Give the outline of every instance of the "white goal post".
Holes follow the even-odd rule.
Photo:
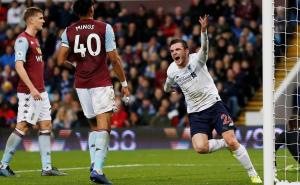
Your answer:
[[[262,0],[262,8],[263,30],[263,134],[263,143],[264,147],[263,151],[264,171],[264,185],[273,185],[275,177],[275,168],[274,161],[275,157],[274,152],[274,125],[275,125],[273,116],[274,112],[273,95],[274,97],[274,40],[274,32],[273,34],[274,26],[273,20],[274,16],[274,2],[271,0]]]
[[[298,147],[299,140],[292,143],[287,142],[287,138],[283,143],[278,144],[284,144],[284,149],[275,157],[275,127],[279,126],[286,132],[295,132],[295,130],[289,130],[287,124],[290,118],[293,114],[297,116],[297,120],[299,120],[300,110],[299,106],[300,88],[300,81],[299,40],[298,26],[300,18],[299,0],[262,0],[262,7],[263,33],[263,132],[264,150],[263,154],[264,168],[264,185],[300,185],[299,179],[300,175],[299,165],[293,158],[287,149],[287,145],[295,145]],[[277,158],[277,168],[278,168],[278,159],[281,159],[284,169],[276,170],[275,162]],[[288,166],[296,166],[295,171],[291,173],[288,172]],[[280,75],[284,79],[279,79]],[[297,137],[299,139],[299,131]],[[298,121],[297,128],[299,128]],[[294,165],[287,165],[292,163]]]

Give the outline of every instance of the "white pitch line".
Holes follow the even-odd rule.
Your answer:
[[[103,168],[123,168],[142,167],[201,167],[218,166],[223,166],[225,165],[215,164],[175,164],[162,164],[156,163],[158,164],[152,163],[154,164],[134,164],[116,165],[108,165]],[[90,168],[88,167],[73,167],[69,168],[60,168],[58,169],[64,171],[81,170],[86,170]],[[38,169],[34,170],[22,170],[14,171],[17,173],[24,173],[37,172],[41,172],[41,169]],[[240,164],[228,164],[225,166],[232,166],[232,167],[236,166],[240,166]],[[255,166],[262,166],[262,164],[255,164]]]

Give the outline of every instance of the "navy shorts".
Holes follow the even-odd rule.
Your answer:
[[[221,135],[224,132],[230,130],[235,130],[235,127],[233,122],[229,114],[228,110],[226,106],[222,101],[218,101],[212,106],[207,109],[204,110],[199,112],[191,113],[188,115],[190,124],[191,137],[196,134],[199,133],[207,134],[209,139],[213,138],[212,137],[212,133],[213,129],[215,129],[217,133]]]

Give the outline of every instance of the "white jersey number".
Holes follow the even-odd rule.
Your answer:
[[[74,49],[74,53],[80,53],[82,58],[86,56],[86,50],[88,50],[89,54],[92,56],[96,56],[100,54],[101,48],[101,42],[100,38],[97,34],[93,33],[87,37],[87,41],[86,46],[87,44],[87,49],[84,44],[79,44],[79,41],[80,35],[76,35],[75,38]],[[92,39],[95,39],[96,41],[96,49],[95,52],[92,48],[92,43],[91,45]]]

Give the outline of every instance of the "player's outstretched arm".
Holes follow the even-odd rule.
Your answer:
[[[199,22],[201,26],[201,47],[199,51],[198,52],[199,59],[198,61],[203,64],[205,64],[208,58],[208,38],[207,34],[208,18],[210,16],[206,15],[202,18],[200,15],[199,20]]]
[[[15,68],[20,78],[26,85],[29,89],[31,94],[35,101],[36,100],[42,100],[42,98],[39,92],[34,86],[29,77],[24,67],[24,62],[22,61],[16,61]]]
[[[121,61],[121,59],[116,49],[113,50],[107,53],[107,54],[111,62],[113,69],[117,75],[121,83],[122,87],[122,92],[124,95],[126,99],[126,103],[128,103],[130,95],[130,93],[126,79],[125,75]]]

